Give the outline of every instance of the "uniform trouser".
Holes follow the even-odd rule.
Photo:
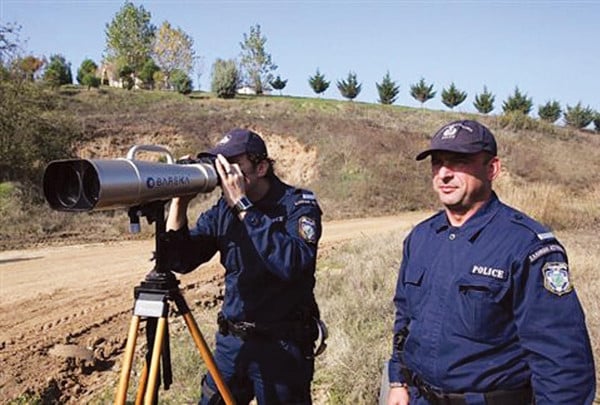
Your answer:
[[[261,337],[250,338],[246,340],[230,335],[225,336],[217,332],[216,339],[215,361],[224,380],[236,401],[237,405],[247,405],[255,396],[259,405],[267,405],[288,404],[311,405],[310,386],[314,370],[314,361],[312,357],[307,358],[306,353],[297,343],[287,340],[279,340]],[[204,405],[223,404],[212,376],[208,375],[203,379],[202,395],[199,404]]]

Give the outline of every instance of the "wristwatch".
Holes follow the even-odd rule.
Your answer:
[[[235,212],[237,216],[238,215],[242,212],[246,211],[253,206],[252,202],[245,196],[243,196],[234,204],[233,208]]]
[[[392,388],[408,388],[408,384],[406,383],[395,382],[391,382],[390,384],[389,382],[389,387]]]

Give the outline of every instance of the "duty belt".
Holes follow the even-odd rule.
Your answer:
[[[260,323],[240,321],[241,322],[234,322],[225,318],[220,312],[217,319],[219,331],[222,335],[226,335],[230,334],[244,340],[257,337],[263,337],[281,339],[292,339],[296,337],[302,338],[307,323],[303,321],[293,321],[273,323]],[[319,344],[313,354],[314,356],[318,356],[324,351],[327,346],[326,341],[328,337],[328,331],[324,323],[319,319],[312,319],[315,321],[318,335],[314,338],[319,340]]]
[[[432,405],[467,405],[467,394],[461,393],[446,393],[428,384],[417,375],[407,369],[403,369],[403,375],[411,377],[406,379],[408,384],[416,387],[420,394]],[[527,386],[513,390],[496,390],[482,393],[486,405],[528,405],[532,404],[533,394],[531,386]]]

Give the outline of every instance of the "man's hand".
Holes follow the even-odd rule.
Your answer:
[[[410,402],[410,398],[408,388],[404,387],[397,387],[395,388],[390,388],[388,396],[388,405],[408,405]]]
[[[246,180],[238,164],[230,164],[223,155],[219,154],[215,162],[216,169],[221,179],[221,185],[224,197],[229,207],[233,207],[238,200],[243,196],[245,196],[246,186]]]

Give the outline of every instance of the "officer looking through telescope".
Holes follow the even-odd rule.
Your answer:
[[[396,309],[392,355],[389,364],[389,386],[388,405],[467,404],[507,405],[592,404],[595,393],[595,376],[593,358],[583,312],[573,286],[566,250],[548,229],[524,214],[502,203],[492,189],[492,183],[501,171],[495,138],[488,128],[475,121],[465,120],[446,124],[432,137],[430,148],[417,155],[417,161],[430,156],[433,188],[444,208],[437,214],[417,225],[404,241],[403,255],[394,300]]]
[[[216,157],[215,163],[223,194],[214,206],[200,215],[194,226],[188,229],[187,208],[193,195],[173,198],[169,210],[164,248],[171,270],[182,273],[190,272],[219,252],[221,264],[225,267],[225,289],[223,305],[218,318],[219,329],[216,335],[215,361],[237,404],[248,404],[255,396],[259,404],[311,404],[310,387],[314,370],[315,342],[325,335],[314,293],[317,248],[321,233],[321,211],[313,192],[288,186],[276,176],[263,139],[255,132],[238,128],[227,133],[218,144],[205,155]],[[208,374],[203,377],[200,404],[217,404],[221,399],[213,378]]]

